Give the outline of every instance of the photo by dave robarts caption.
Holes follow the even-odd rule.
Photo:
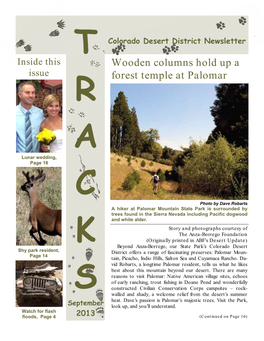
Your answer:
[[[177,227],[179,238],[163,238],[158,239],[148,238],[144,244],[135,244],[127,245],[117,244],[116,249],[111,251],[111,296],[112,308],[140,309],[149,308],[174,308],[183,303],[247,303],[248,275],[247,226],[218,226],[187,226]]]

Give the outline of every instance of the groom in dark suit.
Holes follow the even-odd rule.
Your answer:
[[[20,101],[16,108],[16,152],[21,153],[34,153],[39,152],[39,143],[36,136],[39,132],[40,125],[44,118],[43,110],[34,106],[33,103],[35,99],[35,88],[33,82],[27,81],[20,84],[18,88],[18,94]]]

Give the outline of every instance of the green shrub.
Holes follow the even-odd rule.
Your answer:
[[[145,152],[141,154],[142,159],[143,158],[151,161],[155,159],[154,158],[153,154]]]
[[[233,191],[233,195],[234,199],[241,200],[246,200],[248,197],[248,183],[247,179],[244,178],[238,179],[234,177],[232,179]]]
[[[135,170],[132,174],[134,179],[137,185],[140,181],[141,181],[140,174],[136,171]]]
[[[186,184],[192,188],[192,191],[205,194],[209,194],[215,196],[220,196],[224,198],[228,198],[232,196],[234,187],[241,186],[245,189],[241,190],[244,196],[246,192],[247,185],[245,181],[247,178],[247,159],[246,152],[241,147],[236,148],[228,143],[224,137],[220,137],[209,144],[200,142],[201,143],[191,142],[196,145],[193,149],[192,155],[185,157],[185,162],[183,175],[183,179]],[[241,180],[244,176],[245,179],[242,185]],[[237,181],[234,180],[236,177]]]
[[[159,162],[159,163],[167,165],[173,165],[173,161],[169,159],[161,159]]]
[[[119,162],[122,160],[119,158],[116,160]]]
[[[123,154],[130,155],[132,155],[132,148],[127,145],[128,146],[123,147],[122,150]]]
[[[130,191],[135,187],[136,183],[131,174],[129,174],[125,179],[122,185],[122,189],[126,191]]]
[[[171,180],[171,171],[167,170],[165,172],[165,176],[166,180]]]
[[[124,181],[122,185],[122,189],[126,191],[130,191],[139,183],[141,179],[139,173],[136,171],[133,172],[128,174]]]
[[[144,160],[142,160],[141,165],[141,167],[145,167],[146,163]]]
[[[180,167],[173,166],[171,171],[166,170],[165,173],[165,177],[167,181],[171,181],[169,180],[175,181],[181,183],[182,181],[182,168]]]
[[[152,167],[154,164],[153,162],[150,162],[149,165],[150,166]]]
[[[165,173],[160,169],[158,169],[157,173],[159,177],[160,182],[161,181],[165,181],[166,180]]]

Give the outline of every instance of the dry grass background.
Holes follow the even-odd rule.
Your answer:
[[[27,193],[21,190],[21,186],[27,181],[25,176],[22,173],[22,171],[29,171],[30,175],[34,174],[36,177],[37,173],[37,168],[29,167],[17,167],[16,172],[16,245],[26,246],[27,245],[38,245],[34,239],[30,236],[29,232],[31,228],[29,221],[29,213],[30,209],[29,198]],[[46,175],[46,179],[41,184],[38,188],[39,192],[39,199],[47,206],[53,209],[61,209],[61,167],[44,167],[43,170]],[[61,237],[57,236],[48,236],[41,232],[43,238],[47,241],[47,245],[61,245]],[[35,236],[39,239],[37,232]]]
[[[166,165],[140,158],[141,157],[131,157],[130,165],[128,165],[127,156],[120,156],[114,153],[110,153],[111,179],[110,195],[112,200],[201,200],[212,199],[212,197],[193,193],[189,194],[183,194],[183,195],[176,193],[179,184],[173,181],[161,181],[157,196],[153,194],[152,186],[150,183],[151,178],[158,169],[160,169],[165,173],[166,170],[171,170],[171,166]],[[130,192],[124,191],[121,186],[128,174],[136,170],[140,174],[141,180],[139,184]],[[145,167],[140,166],[143,159],[146,163]]]

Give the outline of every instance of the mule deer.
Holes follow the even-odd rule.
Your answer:
[[[32,226],[30,231],[30,235],[34,238],[38,245],[45,245],[46,241],[42,237],[40,231],[48,235],[52,235],[53,236],[57,235],[61,236],[61,210],[55,210],[50,208],[45,205],[39,200],[38,187],[45,179],[46,175],[43,171],[38,169],[38,174],[35,178],[35,175],[29,176],[29,172],[26,173],[22,171],[23,175],[26,177],[27,181],[24,185],[21,186],[21,190],[28,192],[30,203],[30,211],[29,220]],[[38,232],[39,236],[39,240],[33,235]]]

